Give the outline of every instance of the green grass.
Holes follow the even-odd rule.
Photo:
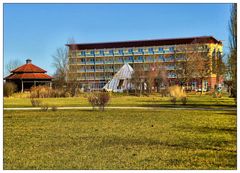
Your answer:
[[[170,110],[108,110],[104,112],[94,111],[66,110],[59,110],[55,112],[51,111],[46,112],[36,111],[4,111],[4,169],[236,169],[237,165],[236,126],[236,111],[200,111],[180,110],[182,111]]]
[[[171,102],[170,101],[170,97],[161,97],[158,95],[153,95],[148,97],[146,96],[139,97],[133,96],[118,96],[120,95],[114,96],[113,94],[110,101],[109,106],[133,106],[156,107],[182,107],[181,103],[179,100],[176,106],[173,106]],[[234,99],[226,96],[217,99],[212,97],[213,96],[205,95],[201,96],[197,95],[189,95],[187,105],[184,107],[214,107],[212,108],[221,107],[231,107],[235,106]],[[80,96],[82,97],[60,98],[47,98],[41,99],[43,103],[45,103],[49,105],[50,106],[54,105],[59,107],[68,106],[75,106],[73,107],[82,106],[89,106],[91,105],[87,102],[87,97]],[[29,98],[4,98],[4,107],[8,108],[13,107],[32,107],[31,103]]]

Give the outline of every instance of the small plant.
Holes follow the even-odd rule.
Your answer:
[[[7,83],[4,83],[3,88],[3,92],[4,96],[9,97],[10,95],[11,97],[14,92],[16,92],[17,88],[17,86],[13,83],[9,82],[5,82]]]
[[[88,101],[91,105],[93,109],[93,111],[98,104],[98,97],[94,94],[90,94],[92,95],[88,96]]]
[[[182,99],[181,100],[183,105],[186,105],[187,103],[187,97],[182,97]]]
[[[57,106],[52,106],[51,109],[53,111],[57,111]]]
[[[48,107],[50,107],[46,104],[42,104],[41,109],[43,111],[48,111]]]
[[[172,97],[170,101],[175,105],[176,105],[177,99],[176,97]]]
[[[182,90],[184,89],[179,86],[176,85],[174,86],[169,87],[169,90],[170,96],[178,98],[185,97],[186,97],[186,94],[184,90]]]
[[[41,104],[41,100],[37,99],[31,98],[31,103],[33,107],[39,107]]]
[[[93,111],[97,105],[98,108],[99,107],[100,110],[104,111],[105,106],[106,106],[110,99],[110,94],[107,92],[94,92],[96,93],[92,93],[89,97],[88,95],[88,102],[92,105]]]
[[[106,106],[110,99],[110,96],[108,92],[100,92],[98,96],[98,98],[99,102],[98,100],[99,105],[98,105],[100,110],[104,111],[105,106]]]

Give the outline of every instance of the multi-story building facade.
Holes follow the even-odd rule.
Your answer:
[[[193,46],[198,47],[198,51],[204,51],[207,53],[211,66],[209,66],[211,73],[206,77],[204,85],[209,88],[213,88],[216,83],[216,75],[213,70],[215,65],[217,54],[222,54],[222,42],[211,36],[204,36],[202,37],[180,38],[149,40],[129,41],[115,42],[97,43],[75,44],[66,44],[69,48],[69,71],[68,80],[73,80],[78,82],[82,86],[88,86],[91,88],[102,88],[125,63],[129,63],[134,68],[134,64],[142,64],[144,71],[149,71],[151,64],[163,64],[166,68],[167,74],[167,78],[171,81],[177,82],[176,66],[176,62],[181,62],[189,49],[182,51],[184,47],[189,47]],[[203,83],[197,80],[191,82],[192,87],[196,88]]]

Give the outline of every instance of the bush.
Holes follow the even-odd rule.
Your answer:
[[[100,110],[104,111],[105,106],[106,106],[110,99],[110,94],[107,92],[96,92],[92,93],[89,97],[88,95],[88,100],[91,105],[92,105],[92,106],[94,110],[96,106],[99,107]]]
[[[42,104],[41,109],[43,111],[47,111],[49,106],[47,105],[49,104]]]
[[[57,106],[52,106],[51,109],[53,111],[57,111]]]
[[[169,93],[168,89],[161,89],[160,92],[159,92],[162,97],[167,97],[167,96]]]
[[[105,107],[109,101],[110,100],[110,96],[109,93],[105,92],[100,92],[99,95],[99,108],[103,111]]]
[[[186,94],[184,90],[179,86],[176,85],[174,86],[169,87],[169,91],[170,95],[172,98],[170,101],[175,105],[177,101],[178,97],[179,98],[186,98]],[[182,103],[184,104],[187,100],[185,99],[184,101],[181,99]]]
[[[94,110],[95,108],[98,104],[98,97],[94,94],[90,94],[92,95],[88,96],[88,101],[91,105]]]
[[[30,93],[30,98],[42,98],[59,97],[71,97],[71,92],[70,94],[67,90],[59,89],[53,89],[47,86],[35,86],[31,88]]]
[[[13,93],[17,91],[17,86],[13,83],[9,82],[5,82],[7,83],[4,83],[3,89],[3,93],[5,97],[13,96],[12,95]]]
[[[176,97],[172,97],[170,101],[175,105],[176,105],[177,99]]]
[[[182,99],[181,100],[183,105],[186,105],[187,103],[187,97],[182,97]]]
[[[174,86],[169,87],[169,90],[170,96],[178,98],[185,97],[186,97],[186,94],[184,90],[180,87],[176,85]]]
[[[46,98],[51,97],[53,93],[51,88],[47,86],[35,86],[31,88],[30,93],[30,98]]]
[[[41,104],[41,100],[33,98],[31,98],[31,103],[33,107],[39,107]]]

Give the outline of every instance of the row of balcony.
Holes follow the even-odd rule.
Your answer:
[[[108,61],[110,60],[106,61],[87,61],[79,62],[75,61],[69,63],[71,64],[75,64],[86,65],[92,65],[97,64],[95,65],[110,64],[116,64],[133,63],[144,63],[161,62],[174,62],[174,58],[161,58],[155,59],[153,58],[149,59],[151,58],[142,60],[144,59],[140,60],[139,59],[137,60],[120,60],[112,61],[114,60]],[[179,58],[177,59],[175,60],[177,61],[183,61],[183,58]]]
[[[142,49],[130,51],[130,52],[126,50],[122,50],[106,51],[82,51],[79,53],[75,54],[75,56],[84,57],[94,57],[111,56],[123,56],[140,55],[145,55],[162,54],[167,54],[182,53],[186,53],[185,51],[174,49],[176,48],[171,47],[169,48],[161,48],[157,49],[149,48],[152,50],[146,49]],[[210,50],[208,49],[202,49],[198,48],[200,49],[196,51],[200,51],[203,52],[207,52]],[[191,51],[195,51],[193,50],[188,50]]]
[[[97,77],[91,76],[87,76],[89,77],[78,77],[77,80],[108,80],[112,79],[112,76],[95,76]],[[168,78],[176,78],[176,74],[172,73],[173,74],[168,74]]]
[[[111,68],[107,68],[103,69],[105,68],[97,69],[80,69],[76,71],[80,73],[85,72],[116,72],[120,70],[120,67],[115,68],[117,67],[113,68],[115,69]],[[166,66],[166,70],[175,70],[175,66]],[[148,71],[149,69],[149,67],[144,67],[144,71]]]

